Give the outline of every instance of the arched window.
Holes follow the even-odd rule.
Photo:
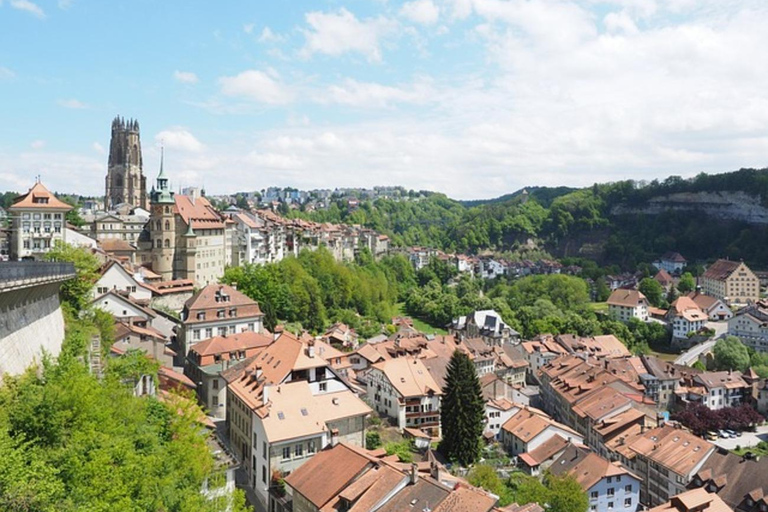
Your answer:
[[[165,222],[165,230],[170,230],[170,223],[167,219]]]
[[[156,229],[159,230],[161,229],[161,222],[162,221],[158,220],[156,222]]]
[[[137,165],[139,165],[138,157],[139,153],[138,146],[134,143],[133,148],[132,154],[131,156],[132,164]]]
[[[123,179],[121,175],[117,175],[116,180],[115,179],[117,188],[118,187],[122,187],[123,185]]]
[[[169,239],[165,239],[165,240],[164,244],[165,248],[170,248],[170,243]]]
[[[155,247],[159,249],[160,248],[162,248],[162,241],[161,239],[157,239],[156,242]]]
[[[165,206],[165,214],[169,214],[170,212],[170,208],[167,206]]]

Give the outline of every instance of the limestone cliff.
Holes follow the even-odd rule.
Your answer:
[[[668,211],[689,212],[697,214],[704,214],[714,219],[745,222],[756,225],[768,225],[768,208],[762,205],[760,196],[740,192],[687,192],[655,197],[642,206],[617,205],[611,211],[611,215],[637,214],[657,215]]]

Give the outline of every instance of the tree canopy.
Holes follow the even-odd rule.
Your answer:
[[[750,365],[750,356],[747,348],[736,336],[726,336],[725,338],[718,340],[713,348],[714,363],[714,370],[737,370],[743,372],[747,370]]]

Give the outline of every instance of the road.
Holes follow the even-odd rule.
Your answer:
[[[718,440],[711,442],[714,444],[725,449],[732,450],[739,446],[743,448],[755,446],[761,441],[768,441],[768,426],[757,427],[756,432],[743,432],[741,437],[726,439],[719,438]]]

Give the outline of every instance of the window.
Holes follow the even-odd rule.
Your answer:
[[[313,454],[316,452],[316,448],[315,441],[313,440],[309,440],[308,442],[307,453],[309,454]]]
[[[206,338],[210,338],[214,335],[213,334],[212,328],[206,328],[205,330],[205,334]]]
[[[267,459],[267,443],[265,442],[263,442],[263,447],[262,445],[263,450],[262,451],[264,460],[265,459]]]
[[[624,503],[624,507],[630,507],[632,502],[631,498],[625,498]]]
[[[262,466],[262,481],[265,485],[267,482],[267,475],[266,466]]]
[[[590,494],[590,498],[593,499],[597,499],[598,497],[598,492],[596,491],[592,491]]]
[[[218,395],[215,395],[215,393],[212,397],[212,405],[213,407],[217,407],[219,406],[218,399]]]
[[[631,493],[632,491],[632,485],[626,485],[624,489],[625,493]]]
[[[291,450],[289,446],[282,448],[282,459],[285,460],[289,460],[291,457]]]
[[[219,383],[218,379],[213,379],[212,384],[212,388],[216,390],[219,389]]]
[[[612,501],[608,502],[608,507],[607,507],[609,510],[614,508],[614,503],[615,502]]]
[[[294,453],[296,457],[302,457],[303,455],[303,444],[296,444],[295,447]]]
[[[327,382],[320,382],[319,385],[319,391],[323,392],[327,391]]]
[[[200,331],[199,329],[195,329],[193,332],[193,340],[200,340]]]
[[[218,330],[218,335],[221,336],[226,336],[227,332],[227,327],[219,327]]]
[[[614,496],[614,488],[612,487],[610,488],[608,488],[607,493],[608,496]]]

